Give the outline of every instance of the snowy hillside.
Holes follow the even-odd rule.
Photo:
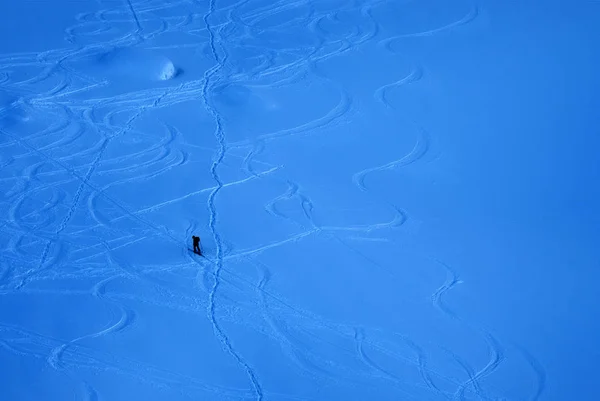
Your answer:
[[[401,0],[154,0],[40,1],[3,2],[0,16],[0,401],[177,401],[181,400],[348,401],[448,400],[525,401],[599,401],[596,379],[600,332],[600,211],[599,1]],[[192,235],[199,235],[204,256],[191,253]]]

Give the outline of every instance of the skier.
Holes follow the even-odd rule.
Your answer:
[[[193,251],[201,256],[202,256],[202,253],[200,247],[200,238],[197,236],[192,235],[193,245]]]

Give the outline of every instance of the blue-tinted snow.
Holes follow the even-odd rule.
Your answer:
[[[43,400],[274,400],[395,400],[594,401],[600,399],[596,382],[599,331],[600,201],[598,30],[600,3],[591,0],[534,2],[414,0],[232,1],[6,1],[0,14],[0,399],[8,401]],[[201,235],[205,259],[190,254],[191,234]]]

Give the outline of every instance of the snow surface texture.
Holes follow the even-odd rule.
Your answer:
[[[49,400],[219,400],[379,400],[597,401],[600,397],[596,379],[599,350],[599,172],[598,23],[600,3],[591,1],[416,1],[342,0],[78,1],[13,2],[0,13],[0,359],[0,399],[4,401]],[[205,259],[189,253],[192,233],[201,236]]]

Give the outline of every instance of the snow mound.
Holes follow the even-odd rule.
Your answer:
[[[16,96],[4,92],[0,92],[0,126],[5,128],[14,126],[16,124],[26,122],[30,120],[30,117],[27,111],[24,103],[20,101]]]
[[[157,52],[152,50],[132,48],[115,48],[81,59],[77,64],[77,68],[82,68],[88,73],[104,79],[115,81],[126,79],[129,81],[148,81],[169,80],[177,76],[178,70],[169,58]]]
[[[9,109],[13,105],[16,100],[16,97],[6,92],[2,91],[0,91],[0,113],[5,110]]]
[[[177,74],[177,70],[173,63],[169,60],[166,60],[163,65],[162,69],[159,73],[158,78],[160,80],[169,80],[174,78]]]

